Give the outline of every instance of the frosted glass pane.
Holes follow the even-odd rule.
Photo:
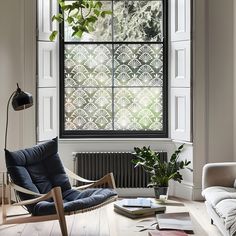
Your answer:
[[[115,86],[163,86],[163,50],[162,45],[156,44],[115,44],[114,49],[114,68]]]
[[[155,130],[159,131],[163,129],[163,125],[162,118],[163,114],[162,107],[162,102],[163,98],[162,93],[162,88],[115,88],[114,103],[114,112],[115,110],[114,119],[114,130]]]
[[[77,45],[73,44],[68,44],[70,45],[65,45],[65,87],[85,87],[112,86],[112,55],[111,52],[113,46],[104,44],[81,44]]]
[[[112,130],[112,100],[111,96],[112,92],[111,89],[105,88],[65,88],[65,130]]]

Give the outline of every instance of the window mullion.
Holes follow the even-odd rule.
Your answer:
[[[114,88],[115,84],[114,77],[114,26],[113,22],[114,18],[114,5],[113,0],[112,0],[111,5],[112,3],[112,11],[111,26],[112,30],[111,28],[112,44],[112,102],[111,100],[112,104],[112,130],[115,130],[115,125],[114,127],[115,120],[114,122],[115,117],[115,113],[114,109],[115,104],[114,97]]]

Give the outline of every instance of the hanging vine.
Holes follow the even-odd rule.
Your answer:
[[[58,0],[58,3],[60,7],[60,13],[53,15],[52,20],[52,21],[56,21],[60,24],[64,23],[68,25],[72,30],[72,34],[71,35],[72,37],[81,38],[84,32],[89,33],[95,31],[95,24],[99,19],[100,18],[105,18],[107,14],[108,15],[112,14],[112,12],[107,10],[103,10],[102,7],[103,5],[101,1],[87,0],[76,0],[72,1]],[[49,37],[50,41],[54,41],[58,34],[58,30],[54,30]]]

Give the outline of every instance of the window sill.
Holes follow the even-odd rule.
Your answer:
[[[100,142],[109,142],[113,143],[119,141],[119,142],[134,141],[150,141],[167,142],[172,142],[172,139],[168,138],[111,138],[93,138],[85,139],[87,138],[81,139],[71,139],[65,138],[67,139],[61,138],[59,138],[59,142],[62,143],[68,143],[85,142],[95,142],[93,141]]]

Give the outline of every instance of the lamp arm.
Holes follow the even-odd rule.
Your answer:
[[[5,137],[5,148],[4,148],[6,151],[7,141],[7,137],[8,125],[9,111],[9,106],[11,99],[16,92],[15,90],[11,95],[8,101],[7,106],[6,122]]]

